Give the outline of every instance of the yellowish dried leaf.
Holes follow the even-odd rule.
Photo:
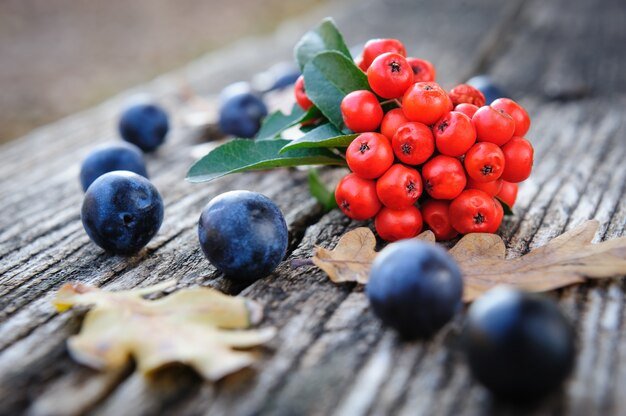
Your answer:
[[[505,284],[529,291],[540,292],[551,290],[582,282],[587,278],[609,278],[626,274],[626,237],[619,238],[595,244],[591,243],[599,225],[597,221],[588,221],[578,227],[567,232],[525,255],[515,259],[505,259],[506,247],[500,236],[493,234],[484,234],[478,233],[465,235],[449,252],[458,263],[463,273],[464,281],[464,300],[470,302],[486,291],[499,284]],[[369,275],[370,267],[377,253],[374,251],[376,239],[368,228],[359,228],[345,234],[339,241],[334,251],[318,248],[312,262],[325,271],[333,282],[355,281],[366,285]],[[431,231],[426,231],[415,238],[434,243],[434,236]]]
[[[170,363],[183,363],[191,366],[207,379],[215,380],[252,364],[255,360],[254,354],[234,349],[249,348],[265,343],[276,334],[273,328],[246,330],[250,326],[259,322],[262,316],[262,307],[256,303],[241,297],[231,297],[213,289],[200,287],[180,290],[168,296],[155,300],[142,299],[144,295],[161,291],[176,283],[172,281],[143,289],[112,292],[79,283],[67,283],[59,290],[54,301],[57,310],[64,311],[75,305],[92,306],[85,318],[80,333],[68,339],[68,346],[71,356],[80,363],[96,369],[117,369],[124,366],[132,356],[135,360],[139,371],[148,374]]]

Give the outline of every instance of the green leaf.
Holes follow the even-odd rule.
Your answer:
[[[390,100],[382,102],[381,105],[384,113],[386,113],[391,110],[393,109],[400,108],[400,104],[398,100],[396,99],[394,100]]]
[[[280,136],[283,131],[297,124],[320,117],[321,114],[317,108],[313,106],[309,110],[305,111],[297,104],[294,104],[291,113],[287,115],[280,111],[276,111],[265,118],[258,133],[255,137],[255,140],[262,140],[273,139]]]
[[[306,125],[300,126],[299,129],[301,132],[305,134],[313,130],[319,126],[312,124],[308,124]]]
[[[303,73],[308,96],[325,117],[340,131],[344,131],[345,127],[340,109],[341,100],[349,93],[356,90],[370,90],[366,75],[354,64],[352,60],[337,52],[324,52],[315,56],[305,67]]]
[[[512,207],[511,207],[501,199],[497,197],[496,197],[501,204],[503,208],[504,214],[506,216],[513,216],[514,214]]]
[[[266,117],[263,121],[260,129],[255,137],[256,140],[272,139],[278,135],[286,128],[293,125],[298,122],[298,120],[302,118],[305,112],[296,103],[292,109],[291,113],[288,116],[279,110],[272,113]]]
[[[345,135],[331,124],[325,123],[308,132],[303,136],[290,142],[281,149],[281,153],[294,149],[305,148],[317,148],[324,147],[328,148],[341,147],[347,147],[359,134],[351,134]]]
[[[311,169],[308,175],[308,179],[309,189],[311,194],[323,207],[325,211],[329,211],[337,207],[335,196],[333,191],[328,190],[326,186],[321,179],[316,169]]]
[[[280,139],[274,140],[263,140],[257,141],[246,139],[235,139],[218,147],[196,162],[190,169],[187,175],[187,180],[193,183],[210,181],[232,173],[281,167],[287,167],[305,165],[345,165],[345,160],[340,156],[326,149],[298,149],[279,154],[280,149],[286,145],[289,141]]]
[[[332,19],[327,18],[322,21],[318,27],[304,34],[295,47],[295,57],[302,71],[307,63],[316,55],[321,52],[330,51],[336,51],[351,59],[353,59],[344,41],[343,37],[337,28]]]
[[[305,123],[309,121],[322,118],[322,114],[318,108],[314,106],[313,106],[308,109],[300,120],[296,123],[294,123],[294,125],[298,123]]]

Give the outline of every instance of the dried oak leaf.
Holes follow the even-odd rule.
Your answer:
[[[458,263],[463,273],[464,283],[464,300],[469,302],[496,285],[505,284],[525,290],[539,292],[547,291],[582,282],[587,278],[608,278],[626,274],[626,237],[606,241],[596,244],[591,243],[599,225],[597,221],[587,221],[582,225],[567,232],[525,255],[517,258],[505,259],[506,249],[504,242],[498,235],[477,233],[465,235],[449,252]],[[312,260],[316,265],[324,270],[334,282],[356,281],[363,284],[367,283],[369,271],[372,262],[376,255],[374,234],[367,228],[359,228],[345,234],[339,241],[336,248],[332,251],[318,248]],[[434,242],[434,236],[429,230],[416,237],[429,242]]]
[[[377,253],[375,252],[376,238],[369,228],[361,227],[353,230],[343,235],[337,243],[334,249],[330,250],[317,246],[312,260],[315,265],[327,273],[330,279],[335,283],[350,282],[366,283],[368,278],[369,270],[372,262]]]
[[[464,274],[464,301],[472,301],[487,290],[498,284],[505,284],[529,291],[540,292],[551,290],[582,282],[587,278],[608,278],[626,274],[626,241],[624,237],[593,244],[591,242],[599,226],[598,221],[587,221],[581,225],[553,239],[543,246],[536,249],[521,257],[505,260],[505,245],[499,236],[491,234],[467,234],[450,250],[450,254],[457,260]]]
[[[96,369],[116,369],[125,365],[132,356],[135,360],[139,371],[148,374],[167,364],[177,362],[192,366],[206,379],[215,380],[252,364],[255,359],[253,354],[233,349],[248,348],[265,343],[275,335],[275,329],[244,330],[262,319],[262,306],[243,297],[231,297],[213,289],[201,287],[180,290],[168,296],[155,300],[142,299],[145,295],[161,291],[176,283],[172,281],[147,288],[114,292],[107,291],[80,283],[68,283],[61,287],[53,303],[60,313],[75,305],[92,306],[85,318],[80,333],[68,339],[68,348],[72,357],[78,362]]]
[[[364,226],[350,231],[342,236],[332,251],[321,247],[316,247],[315,253],[311,260],[314,264],[325,272],[333,282],[337,283],[348,282],[356,282],[364,284],[368,282],[370,267],[377,253],[375,250],[376,243],[376,239],[372,231]],[[435,242],[434,234],[430,231],[426,231],[415,238]]]

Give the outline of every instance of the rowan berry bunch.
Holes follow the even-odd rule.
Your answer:
[[[375,227],[381,238],[390,241],[416,236],[424,227],[429,227],[440,241],[471,232],[496,233],[504,216],[515,202],[518,184],[530,175],[533,162],[533,147],[524,137],[530,126],[529,116],[522,106],[507,98],[493,99],[492,95],[503,95],[497,89],[491,88],[488,102],[482,91],[469,84],[462,84],[446,91],[436,81],[436,69],[429,61],[407,56],[406,47],[397,39],[373,39],[366,43],[360,56],[354,57],[332,19],[324,19],[318,26],[303,35],[293,52],[302,74],[294,85],[295,102],[289,114],[279,110],[265,117],[259,130],[252,140],[234,139],[215,148],[191,167],[188,177],[191,181],[207,181],[232,173],[270,168],[318,165],[347,166],[352,172],[340,181],[333,194],[313,171],[309,170],[309,190],[326,210],[338,206],[349,217],[358,220],[374,219]]]
[[[345,157],[351,172],[340,181],[334,194],[339,207],[348,217],[358,220],[375,219],[375,228],[382,239],[389,241],[413,237],[423,229],[424,223],[432,230],[438,240],[448,240],[458,235],[474,232],[495,233],[501,224],[504,214],[503,203],[510,208],[515,202],[518,183],[529,177],[533,162],[533,146],[524,137],[530,126],[530,118],[522,106],[509,98],[499,98],[487,106],[484,95],[473,86],[461,84],[446,92],[436,81],[436,68],[426,60],[407,57],[404,45],[396,39],[374,39],[366,43],[362,55],[354,61],[366,75],[370,90],[359,90],[348,93],[341,102],[341,114],[348,129],[359,134],[347,147]],[[295,96],[304,110],[311,106],[301,79],[296,85]]]

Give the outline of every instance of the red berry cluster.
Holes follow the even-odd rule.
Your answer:
[[[381,238],[390,241],[416,236],[426,224],[440,241],[471,232],[495,233],[502,222],[504,212],[500,200],[512,207],[517,194],[517,183],[529,177],[533,162],[533,147],[524,137],[530,126],[530,119],[525,109],[511,99],[500,98],[487,107],[483,94],[472,86],[461,84],[447,92],[435,82],[435,68],[429,61],[407,57],[404,45],[396,39],[375,39],[366,43],[362,56],[355,62],[366,74],[371,90],[354,91],[345,96],[341,104],[341,111],[346,126],[359,135],[347,148],[346,160],[352,172],[343,178],[336,188],[335,195],[339,207],[348,217],[358,220],[375,219],[375,227]],[[304,108],[308,103],[303,83],[296,86],[298,101]],[[381,101],[396,101],[399,106],[384,113]]]

